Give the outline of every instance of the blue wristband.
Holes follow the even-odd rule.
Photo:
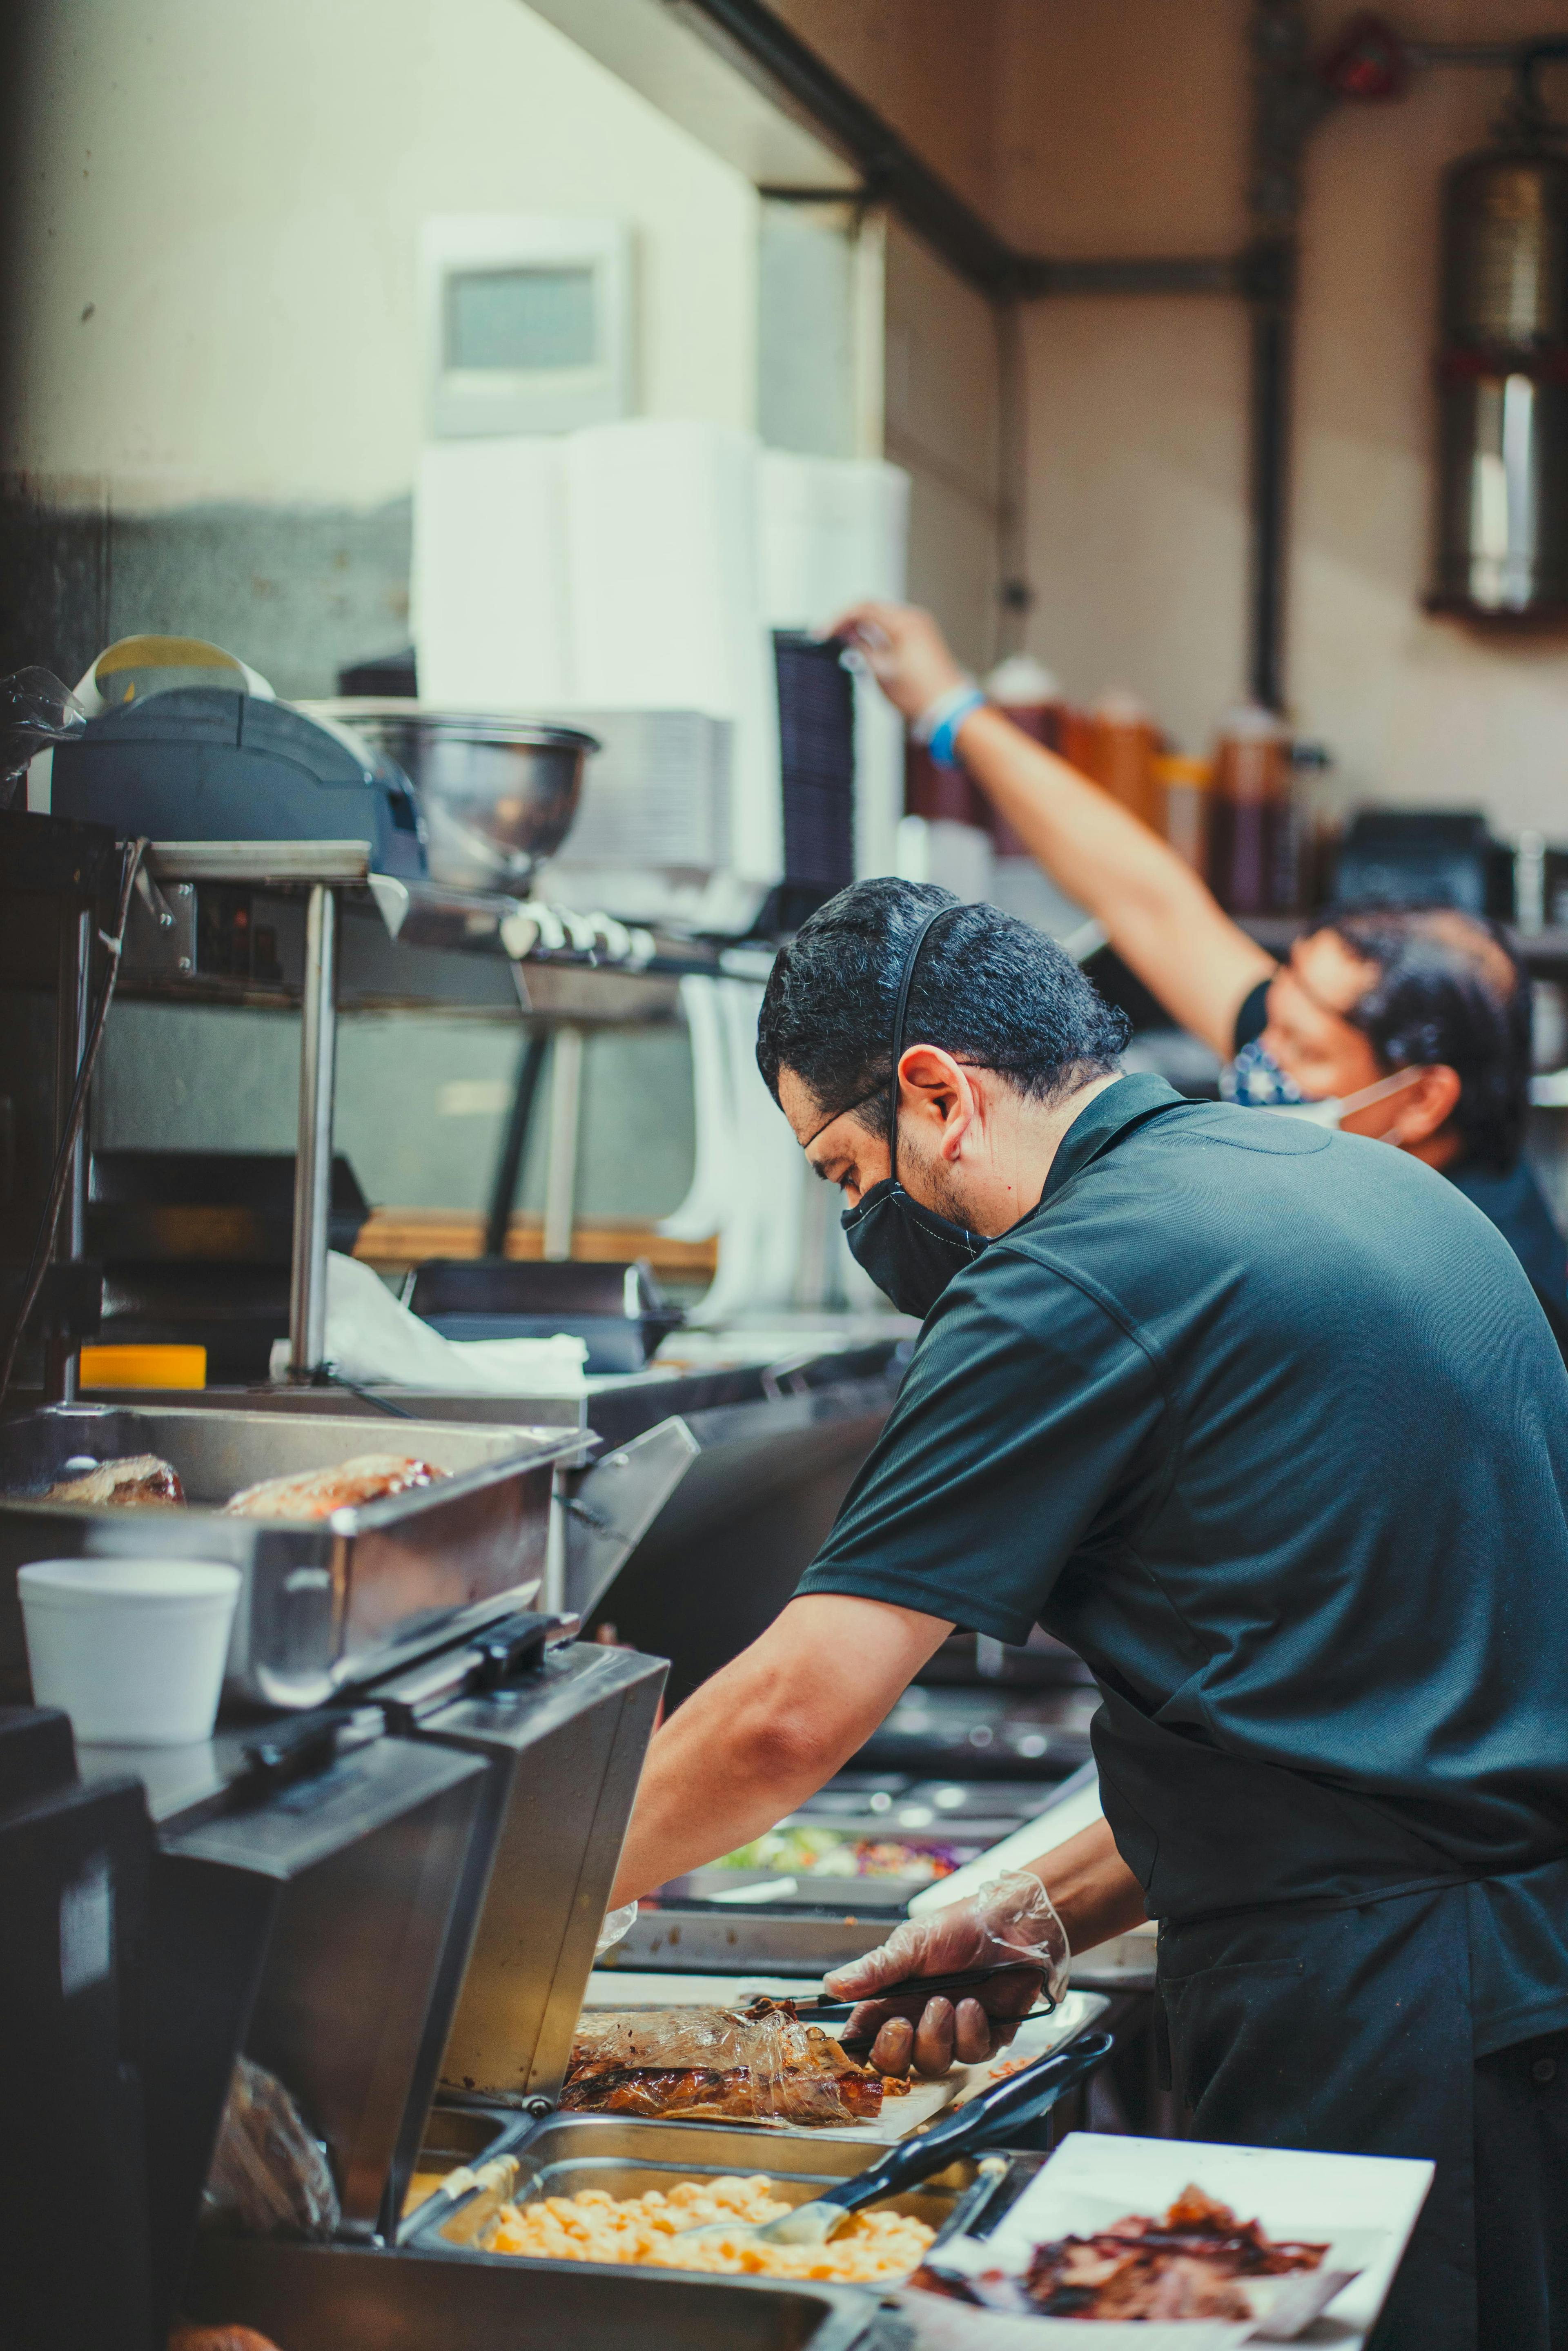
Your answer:
[[[956,768],[961,765],[956,749],[956,736],[968,717],[985,704],[986,696],[977,686],[954,698],[950,706],[944,711],[926,739],[927,751],[935,763],[946,768]]]

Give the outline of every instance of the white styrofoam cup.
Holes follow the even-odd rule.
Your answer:
[[[35,1705],[59,1708],[69,1715],[75,1738],[82,1743],[173,1746],[206,1740],[214,1728],[231,1628],[242,1582],[239,1570],[225,1562],[105,1556],[37,1562],[19,1570],[18,1580]]]

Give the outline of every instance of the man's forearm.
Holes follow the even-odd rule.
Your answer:
[[[1145,1921],[1146,1916],[1142,1886],[1118,1853],[1108,1823],[1101,1820],[1059,1847],[1027,1865],[1029,1872],[1040,1879],[1065,1928],[1071,1950],[1077,1954]]]
[[[744,1693],[727,1691],[722,1675],[695,1692],[664,1724],[651,1741],[612,1896],[615,1906],[639,1897],[670,1878],[704,1865],[763,1834],[820,1786],[844,1760],[826,1746],[814,1750],[803,1737],[792,1752],[785,1733],[766,1725]]]
[[[623,1904],[766,1832],[812,1793],[863,1744],[918,1669],[950,1631],[949,1624],[918,1612],[845,1596],[821,1595],[793,1600],[760,1639],[690,1697],[657,1733],[649,1749],[612,1902]]]

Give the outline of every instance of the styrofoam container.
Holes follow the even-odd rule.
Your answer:
[[[137,1557],[41,1561],[19,1569],[18,1582],[35,1704],[64,1709],[78,1742],[148,1746],[183,1745],[204,1740],[212,1733],[242,1578],[237,1569],[223,1562]]]

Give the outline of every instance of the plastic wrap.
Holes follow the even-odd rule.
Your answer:
[[[234,2226],[246,2235],[328,2239],[335,2233],[341,2217],[338,2195],[322,2148],[310,2135],[290,2095],[271,2074],[241,2056],[232,2079],[203,2202],[204,2221]]]
[[[33,665],[0,679],[0,810],[25,805],[25,786],[27,768],[39,751],[82,732],[87,723],[86,713],[70,690],[49,671]]]
[[[884,2089],[879,2075],[857,2064],[824,2029],[801,2022],[787,2003],[758,2002],[744,2015],[715,2007],[583,2016],[579,2026],[560,2105],[563,2111],[594,2111],[655,2118],[730,2121],[794,2126],[854,2125],[878,2116]]]
[[[596,1959],[624,1938],[636,1920],[638,1914],[638,1903],[633,1902],[608,1911],[601,1923],[596,1941],[595,1951]]]

